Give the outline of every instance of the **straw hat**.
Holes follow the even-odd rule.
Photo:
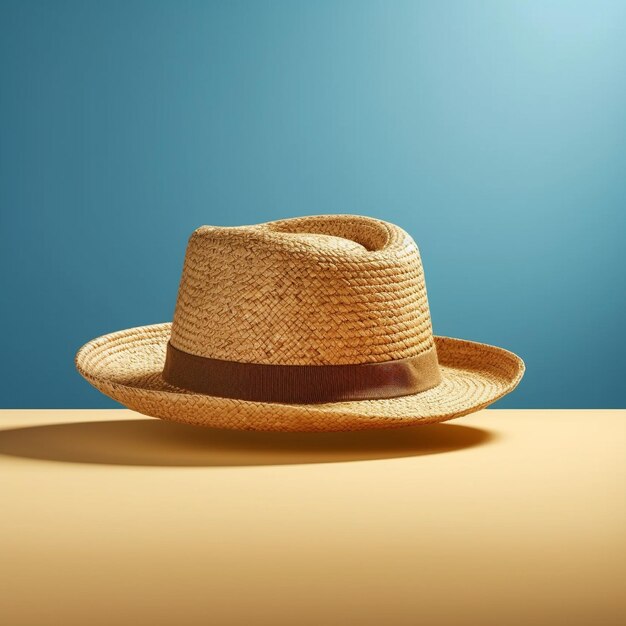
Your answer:
[[[393,224],[367,217],[348,215],[325,215],[289,219],[241,227],[202,226],[192,234],[188,244],[173,322],[122,330],[90,341],[76,355],[77,370],[95,387],[131,409],[150,416],[204,426],[243,429],[305,431],[351,430],[431,423],[452,419],[484,408],[515,388],[525,371],[522,359],[507,350],[484,344],[433,335],[422,264],[417,246],[406,232]]]

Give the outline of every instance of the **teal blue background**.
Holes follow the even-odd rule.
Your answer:
[[[5,407],[115,407],[74,372],[73,355],[82,343],[102,333],[171,319],[187,237],[200,224],[236,225],[298,215],[341,212],[365,214],[398,223],[414,236],[423,255],[435,332],[501,345],[522,354],[528,369],[520,388],[497,404],[501,407],[622,407],[625,399],[626,225],[626,2],[594,1],[300,1],[196,2],[184,1],[35,2],[23,1],[0,3],[0,247],[2,346],[0,404]]]

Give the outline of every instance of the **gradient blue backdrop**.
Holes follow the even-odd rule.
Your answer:
[[[236,225],[297,215],[342,212],[370,215],[399,223],[417,239],[424,260],[435,333],[499,344],[517,352],[527,360],[527,375],[516,392],[498,403],[502,407],[621,407],[625,398],[626,214],[626,2],[592,1],[304,1],[192,2],[186,1],[32,2],[1,2],[0,19],[0,247],[2,344],[0,405],[7,407],[105,407],[115,405],[80,378],[72,366],[75,350],[88,339],[109,331],[171,319],[187,237],[200,224]]]

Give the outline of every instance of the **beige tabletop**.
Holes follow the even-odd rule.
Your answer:
[[[0,517],[0,623],[10,626],[67,625],[353,625],[604,625],[625,623],[626,617],[626,411],[488,410],[444,424],[385,431],[324,434],[276,434],[207,430],[160,421],[122,410],[0,411],[0,485],[3,505]]]

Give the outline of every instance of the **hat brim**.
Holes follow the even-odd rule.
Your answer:
[[[387,399],[350,401],[319,404],[299,404],[265,403],[203,395],[168,385],[161,376],[167,343],[170,337],[171,323],[132,328],[102,336],[85,344],[76,355],[76,368],[94,387],[132,410],[149,416],[201,426],[233,429],[287,431],[333,431],[396,427],[445,421],[480,410],[513,390],[522,378],[525,368],[522,359],[507,350],[486,344],[439,336],[435,338],[443,381],[436,387],[418,394]]]

